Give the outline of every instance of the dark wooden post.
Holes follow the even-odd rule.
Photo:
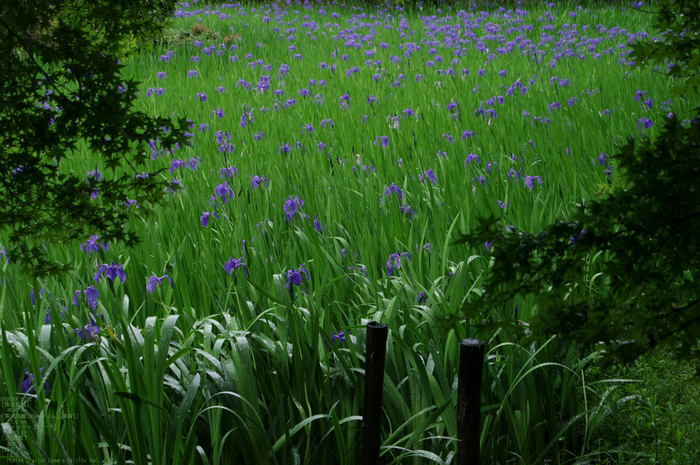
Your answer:
[[[363,465],[378,465],[381,442],[381,430],[383,387],[386,345],[388,330],[388,324],[381,325],[376,322],[370,322],[367,326],[364,403],[363,420]]]
[[[480,465],[480,410],[482,374],[484,358],[484,351],[485,341],[480,341],[476,339],[465,339],[461,342],[460,351],[460,361],[458,379],[458,407],[457,424],[458,446],[457,465]]]

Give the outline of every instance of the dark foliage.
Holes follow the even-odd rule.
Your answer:
[[[146,178],[136,178],[151,151],[148,141],[157,139],[162,150],[187,142],[184,119],[180,119],[176,129],[170,118],[153,118],[133,109],[138,82],[122,80],[118,59],[158,37],[175,5],[174,0],[164,0],[152,3],[138,0],[6,0],[0,3],[0,90],[0,230],[9,243],[7,253],[35,278],[68,271],[71,266],[49,260],[44,247],[85,239],[92,234],[100,234],[102,242],[123,241],[129,247],[140,240],[127,230],[129,198],[140,205],[139,214],[149,215],[154,205],[164,205],[166,181],[155,173]],[[62,169],[66,161],[79,154],[83,145],[107,171],[102,180]],[[100,193],[93,199],[95,188]]]

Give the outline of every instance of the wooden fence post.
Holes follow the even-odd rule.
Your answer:
[[[367,326],[365,377],[364,408],[363,415],[363,465],[378,465],[381,442],[381,430],[383,387],[383,383],[385,367],[385,356],[388,331],[388,325],[370,321]]]
[[[480,432],[481,389],[485,342],[477,339],[464,339],[460,346],[460,361],[458,377],[458,405],[457,426],[458,446],[457,465],[480,465]]]

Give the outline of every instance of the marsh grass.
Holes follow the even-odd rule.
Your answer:
[[[495,212],[525,231],[533,231],[566,214],[616,176],[598,157],[615,153],[616,142],[639,131],[639,117],[661,121],[671,82],[650,70],[629,74],[619,55],[622,29],[649,33],[649,16],[633,9],[556,7],[539,6],[524,20],[523,36],[536,42],[546,33],[568,31],[571,23],[590,24],[587,34],[600,37],[599,51],[613,47],[612,55],[561,58],[554,69],[541,57],[523,56],[518,48],[496,58],[484,77],[477,74],[487,56],[473,47],[452,66],[448,57],[438,69],[454,68],[456,76],[436,74],[427,45],[398,68],[389,59],[404,56],[399,42],[433,40],[436,33],[407,11],[405,29],[396,10],[391,29],[377,28],[373,50],[381,65],[366,67],[366,55],[329,40],[340,27],[303,31],[299,24],[282,26],[249,7],[195,12],[193,3],[172,25],[171,37],[152,53],[125,60],[124,77],[143,81],[136,107],[151,114],[186,116],[192,120],[193,144],[167,156],[155,149],[149,171],[170,167],[174,158],[198,159],[196,168],[179,168],[159,174],[184,185],[153,218],[142,218],[135,204],[131,226],[144,241],[132,251],[115,244],[88,255],[76,245],[48,244],[54,259],[75,264],[74,274],[33,283],[3,260],[0,312],[2,331],[0,396],[4,399],[0,448],[18,461],[86,459],[115,463],[355,463],[360,457],[365,327],[370,320],[388,324],[382,456],[383,463],[452,463],[456,453],[456,396],[459,341],[475,334],[470,321],[451,329],[436,323],[481,288],[488,252],[452,245],[456,232],[474,228],[477,217]],[[618,448],[635,446],[624,426],[609,426],[632,410],[643,419],[648,405],[654,407],[653,423],[663,411],[632,387],[636,372],[591,376],[597,359],[555,338],[525,348],[499,332],[487,341],[482,400],[482,449],[487,463],[587,463],[588,457],[631,457]],[[320,23],[348,21],[359,9],[327,4],[324,17],[315,9],[299,9]],[[81,176],[103,165],[97,156],[84,151],[61,167]],[[537,310],[531,301],[485,312],[484,319],[517,313],[524,325]],[[123,265],[127,280],[92,279],[100,265],[113,261]],[[593,256],[585,285],[571,292],[606,292]],[[184,35],[196,29],[242,39],[222,46]],[[85,341],[74,334],[93,315],[102,327],[96,338]],[[93,312],[84,296],[73,306],[74,292],[94,285],[100,296]],[[21,372],[34,374],[36,395],[21,395]],[[507,95],[504,104],[486,105],[499,116],[474,114],[489,98]],[[290,195],[305,202],[290,222],[284,212]],[[288,273],[302,264],[309,274],[287,289]],[[656,438],[673,433],[693,439],[693,431],[655,427]],[[694,104],[680,99],[668,107],[683,117]],[[165,278],[152,293],[145,288],[150,276],[171,276],[174,287]],[[225,180],[234,193],[231,198],[210,198]],[[634,99],[639,88],[656,102],[651,108]],[[223,265],[241,257],[247,265],[227,273]],[[231,133],[230,150],[215,138],[216,131]],[[220,215],[202,227],[201,214],[215,211]],[[518,79],[529,91],[504,92]],[[252,90],[269,74],[269,90]],[[220,169],[233,166],[237,174],[225,179]],[[527,187],[524,176],[539,176],[542,181]],[[42,369],[51,389],[47,396],[40,381]],[[253,190],[251,182],[255,175],[268,179]],[[239,124],[244,113],[253,113],[255,121]],[[437,183],[420,178],[433,169]],[[351,100],[346,108],[338,102],[346,92]],[[402,192],[385,194],[394,183]],[[149,87],[166,93],[147,96]],[[390,254],[401,254],[400,269]],[[332,337],[343,329],[345,342]]]

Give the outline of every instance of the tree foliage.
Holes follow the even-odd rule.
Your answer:
[[[630,137],[615,157],[616,181],[582,204],[571,218],[550,225],[536,234],[525,233],[512,226],[502,226],[497,218],[480,219],[480,227],[456,241],[483,248],[485,242],[491,242],[489,268],[482,295],[464,303],[459,316],[484,321],[479,327],[480,334],[487,335],[498,329],[514,331],[527,342],[556,333],[589,349],[601,349],[605,366],[616,361],[630,362],[654,347],[666,346],[677,358],[700,362],[700,273],[700,130],[695,121],[682,121],[670,114],[657,138]],[[634,69],[651,67],[676,79],[675,96],[686,99],[697,94],[700,65],[700,6],[696,0],[662,0],[655,7],[655,27],[663,33],[664,40],[640,42],[633,45]],[[491,309],[500,308],[516,297],[535,301],[537,315],[525,329],[516,317],[494,322],[488,315]],[[700,117],[700,106],[693,111]]]
[[[176,128],[171,118],[153,118],[133,108],[139,82],[122,80],[119,58],[141,49],[159,36],[175,5],[175,0],[148,2],[137,0],[4,0],[0,5],[0,158],[0,233],[10,242],[9,255],[34,277],[42,277],[70,270],[70,265],[49,260],[45,247],[85,239],[93,234],[101,235],[101,242],[122,241],[129,247],[140,241],[128,228],[129,207],[135,200],[142,215],[150,215],[156,205],[165,205],[166,180],[157,173],[137,178],[151,150],[150,141],[156,141],[157,148],[168,149],[187,142],[184,118],[178,119]],[[85,153],[109,172],[91,177],[62,168],[75,156],[85,157]]]

